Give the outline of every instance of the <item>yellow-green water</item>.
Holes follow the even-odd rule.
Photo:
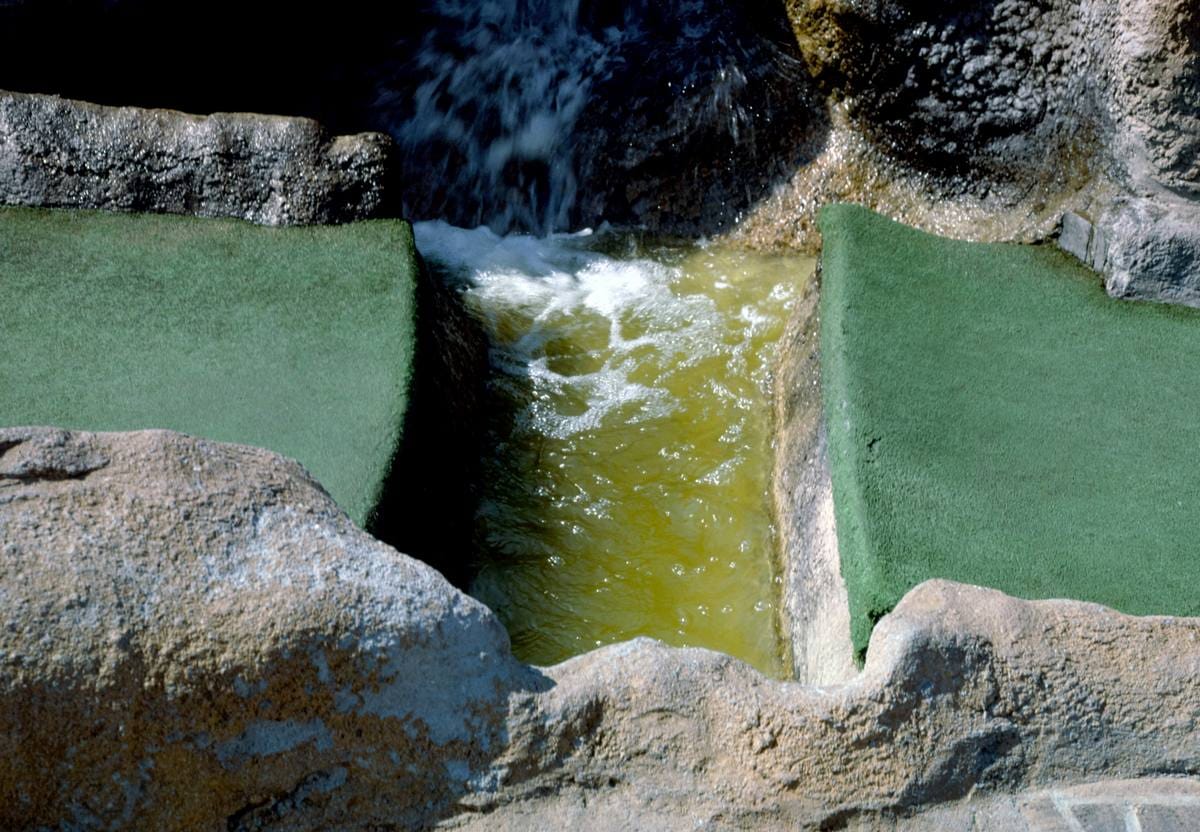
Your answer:
[[[811,258],[753,253],[714,246],[648,244],[628,237],[577,235],[541,239],[424,223],[417,226],[418,245],[443,274],[458,282],[492,338],[492,411],[483,463],[484,497],[477,516],[478,573],[471,592],[495,610],[508,627],[516,655],[534,664],[551,664],[601,645],[645,634],[675,645],[701,646],[733,654],[771,675],[783,675],[775,611],[778,595],[770,501],[770,377],[777,343],[791,308],[812,272]]]

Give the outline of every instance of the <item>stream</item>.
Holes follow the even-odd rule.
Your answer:
[[[475,519],[476,576],[470,591],[497,612],[508,628],[517,656],[546,666],[606,643],[642,636],[727,652],[774,676],[784,675],[775,608],[779,594],[770,499],[771,374],[776,344],[814,263],[804,256],[754,253],[707,243],[665,243],[614,232],[500,236],[485,228],[465,230],[436,221],[416,225],[418,247],[442,277],[461,289],[467,306],[482,320],[491,344],[490,414],[482,463],[484,495]]]

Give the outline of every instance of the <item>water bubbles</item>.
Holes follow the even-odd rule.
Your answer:
[[[608,643],[641,634],[713,647],[747,657],[765,651],[761,619],[755,620],[755,602],[774,590],[768,557],[768,490],[758,458],[769,428],[769,401],[741,374],[758,365],[741,359],[774,349],[765,332],[782,330],[782,315],[752,338],[742,317],[749,285],[763,277],[748,270],[718,293],[710,284],[730,273],[717,246],[698,255],[713,268],[694,269],[695,258],[687,251],[644,260],[644,248],[625,246],[625,261],[605,254],[614,244],[597,241],[593,250],[572,234],[543,239],[418,223],[418,245],[428,259],[455,273],[491,338],[496,421],[487,435],[485,549],[492,574],[509,572],[508,583],[481,593],[516,631],[536,631],[539,663],[556,661],[593,642]]]

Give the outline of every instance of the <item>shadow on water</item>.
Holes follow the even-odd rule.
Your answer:
[[[479,467],[483,437],[480,427],[488,410],[486,383],[488,372],[487,337],[442,273],[422,261],[417,290],[418,338],[412,388],[402,443],[367,530],[382,541],[437,568],[454,585],[466,591],[474,575],[473,540],[474,516],[479,497]]]

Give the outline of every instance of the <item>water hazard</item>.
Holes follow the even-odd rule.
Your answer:
[[[530,663],[550,664],[604,644],[645,634],[675,645],[703,646],[732,654],[777,677],[783,673],[775,610],[778,594],[770,503],[770,379],[776,342],[814,264],[809,257],[748,252],[709,245],[654,243],[615,233],[501,237],[484,228],[469,231],[432,221],[417,225],[418,246],[442,276],[458,284],[491,338],[492,406],[483,464],[484,496],[476,517],[477,576],[471,592],[496,611],[509,629],[516,654]]]

